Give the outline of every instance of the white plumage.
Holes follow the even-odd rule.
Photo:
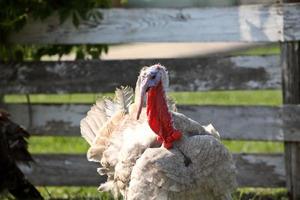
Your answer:
[[[117,197],[120,193],[125,199],[132,200],[164,199],[177,200],[187,199],[216,200],[226,200],[231,199],[231,193],[236,186],[235,174],[235,169],[231,154],[228,151],[219,140],[219,133],[210,125],[205,127],[182,114],[175,112],[175,106],[169,102],[169,108],[172,114],[174,127],[184,134],[182,139],[174,144],[174,148],[169,150],[162,147],[156,142],[156,136],[149,126],[144,107],[139,120],[135,120],[138,109],[137,102],[141,99],[140,91],[141,77],[145,75],[147,68],[143,68],[138,79],[135,94],[131,88],[125,87],[116,90],[115,96],[114,100],[106,99],[98,102],[94,105],[81,122],[81,131],[82,135],[91,146],[87,154],[88,161],[100,162],[102,166],[98,170],[99,174],[108,176],[107,182],[100,185],[99,190],[104,191],[110,191]],[[168,84],[168,77],[165,71],[162,79],[166,88]],[[186,163],[186,156],[190,159],[192,163]]]

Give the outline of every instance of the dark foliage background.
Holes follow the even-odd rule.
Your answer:
[[[53,14],[59,14],[60,23],[64,23],[67,18],[71,17],[74,26],[78,26],[81,19],[82,20],[101,20],[102,17],[100,12],[94,8],[109,8],[111,4],[110,0],[35,0],[0,0],[0,61],[12,61],[35,60],[40,60],[43,55],[57,55],[60,57],[71,52],[75,52],[76,56],[76,59],[98,59],[102,52],[107,52],[108,48],[107,45],[100,44],[96,45],[27,45],[13,44],[9,42],[9,37],[11,33],[21,30],[25,25],[30,17],[36,20],[43,20]]]

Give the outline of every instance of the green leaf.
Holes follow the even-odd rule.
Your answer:
[[[43,55],[55,55],[62,56],[70,53],[76,47],[76,59],[98,58],[102,52],[107,52],[107,45],[97,45],[78,45],[12,45],[8,40],[10,34],[20,30],[26,25],[28,17],[29,16],[35,20],[43,20],[52,15],[59,14],[60,25],[70,17],[75,27],[79,26],[81,20],[85,20],[89,18],[97,22],[102,19],[102,15],[97,8],[108,8],[110,5],[110,0],[75,0],[69,1],[47,0],[27,0],[23,1],[15,0],[0,0],[0,60],[7,61],[11,61],[23,59],[24,60],[40,60]]]

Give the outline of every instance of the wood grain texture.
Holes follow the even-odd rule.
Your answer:
[[[277,4],[283,2],[280,0],[224,0],[220,1],[216,0],[209,0],[211,1],[201,0],[196,1],[194,0],[184,0],[186,1],[178,0],[165,0],[161,1],[153,0],[132,0],[127,3],[126,7],[133,8],[177,8],[198,7],[215,7],[234,6],[238,5],[259,4]]]
[[[100,166],[96,163],[87,162],[85,155],[63,155],[59,154],[57,155],[33,155],[36,162],[29,166],[21,165],[22,170],[33,184],[43,186],[97,186],[105,181],[106,177],[100,177],[95,170]],[[284,169],[283,156],[278,154],[272,155],[246,154],[235,154],[234,158],[236,165],[238,174],[237,178],[240,187],[245,187],[249,186],[258,187],[283,187],[285,184],[285,173]]]
[[[276,154],[262,155],[264,154],[235,154],[234,157],[238,174],[237,175],[237,179],[239,187],[285,187],[285,177],[284,160],[282,155]]]
[[[300,135],[295,133],[300,133],[300,106],[284,106],[280,107],[258,106],[187,106],[179,105],[179,111],[202,124],[207,124],[212,123],[220,133],[223,139],[238,140],[256,140],[279,141],[300,141]],[[289,124],[283,123],[289,120]]]
[[[117,9],[99,10],[104,18],[100,21],[82,21],[77,29],[72,25],[71,20],[68,20],[61,26],[57,16],[53,16],[44,21],[29,21],[28,25],[21,31],[11,37],[10,41],[16,43],[55,44],[68,44],[105,43],[110,44],[117,43],[140,42],[234,42],[240,41],[251,42],[273,42],[291,39],[294,40],[299,39],[299,30],[289,31],[289,37],[284,37],[283,24],[283,15],[286,15],[285,20],[286,27],[297,24],[296,19],[300,17],[299,4],[289,5],[279,5],[249,5],[219,8],[193,8],[171,9]],[[286,10],[290,11],[285,13]]]
[[[220,133],[223,139],[238,140],[253,140],[288,141],[300,141],[300,136],[294,132],[300,132],[300,106],[294,106],[287,108],[259,106],[190,106],[178,105],[179,112],[186,114],[189,117],[205,125],[212,123]],[[30,118],[27,105],[17,104],[6,105],[6,109],[11,113],[13,119],[17,122],[25,126],[32,133],[36,135],[56,135],[79,136],[79,124],[81,119],[85,116],[87,111],[90,109],[90,105],[32,105],[32,114]],[[291,126],[287,126],[282,123],[283,118],[292,122]],[[30,122],[33,126],[29,126]]]
[[[21,169],[33,184],[41,186],[94,186],[98,185],[106,180],[106,177],[102,177],[97,173],[97,169],[100,165],[100,164],[88,162],[85,155],[68,155],[58,154],[54,155],[48,154],[42,155],[34,155],[35,163],[30,164],[30,166],[20,164]]]
[[[284,10],[284,16],[283,20],[284,26],[283,30],[284,32],[284,41],[295,41],[300,40],[300,25],[299,21],[300,17],[300,6],[292,6],[295,5],[297,4],[290,4],[291,6],[285,7]],[[299,0],[295,0],[293,1],[288,1],[291,2],[300,2]]]
[[[283,100],[284,104],[290,104],[290,107],[287,108],[287,110],[291,110],[292,104],[295,104],[299,106],[300,102],[300,46],[300,42],[293,42],[283,43],[281,48],[282,68],[282,73],[283,79],[282,83],[283,93]],[[289,193],[289,198],[292,200],[296,200],[300,199],[300,142],[285,142],[285,163],[287,174],[287,186]],[[290,116],[291,119],[284,119],[283,123],[288,127],[292,127],[293,123],[294,124],[299,127],[299,123],[295,123],[295,119],[296,120],[300,118],[297,116]],[[300,136],[300,130],[294,129],[292,134],[296,136]],[[284,134],[289,134],[285,131],[284,129]]]
[[[0,93],[60,93],[113,92],[117,86],[125,85],[134,86],[140,69],[142,66],[160,63],[168,68],[170,79],[170,91],[194,91],[217,90],[252,89],[278,89],[281,85],[280,62],[279,56],[273,56],[244,56],[222,57],[195,58],[181,59],[118,60],[108,61],[43,62],[31,62],[8,64],[0,63]]]
[[[237,1],[239,5],[255,4],[279,4],[283,2],[282,0],[239,0]]]

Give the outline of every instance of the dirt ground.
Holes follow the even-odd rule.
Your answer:
[[[106,60],[128,59],[167,58],[183,58],[204,56],[218,54],[224,54],[229,52],[247,49],[256,46],[261,46],[266,44],[261,43],[257,44],[253,43],[131,43],[127,44],[109,45],[109,49],[107,54],[103,53],[101,56],[101,59]],[[61,61],[71,60],[75,60],[75,55],[76,54],[72,53],[68,55],[64,55],[61,59]],[[48,61],[54,61],[58,60],[58,56],[44,56],[41,60]]]
[[[103,54],[102,57],[103,60],[119,59],[130,59],[153,58],[174,58],[193,57],[224,53],[231,51],[236,51],[240,49],[245,49],[250,48],[254,46],[260,45],[261,44],[245,43],[134,43],[130,44],[116,45],[109,46],[108,54]]]

